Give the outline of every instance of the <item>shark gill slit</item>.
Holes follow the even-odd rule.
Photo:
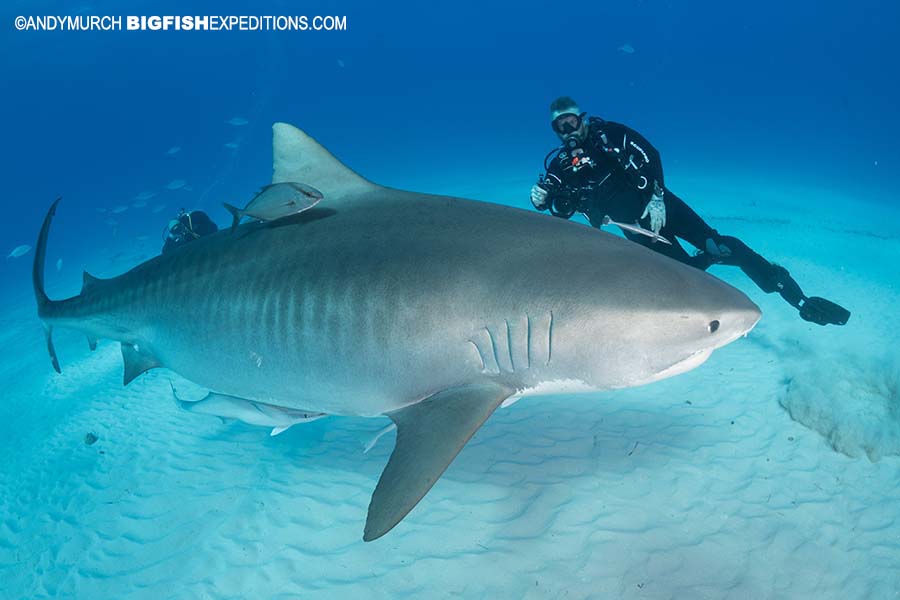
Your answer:
[[[548,351],[547,364],[549,364],[552,358],[553,336],[553,327],[554,321],[552,309],[549,313],[548,339]]]
[[[502,371],[499,361],[499,356],[496,341],[492,333],[488,327],[484,328],[487,333],[490,341],[495,363],[497,367],[498,372]]]
[[[481,361],[481,371],[486,371],[486,364],[482,352],[477,343],[470,339],[467,341],[474,346],[476,350]]]
[[[507,335],[507,348],[509,356],[511,368],[511,372],[514,373],[516,372],[516,368],[513,350],[513,345],[511,329],[509,323],[508,319],[505,319],[505,323]]]
[[[532,339],[531,324],[531,320],[530,316],[526,312],[526,344],[527,364],[527,368],[530,369],[531,367],[531,347]]]

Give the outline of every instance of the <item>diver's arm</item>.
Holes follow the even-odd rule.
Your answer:
[[[531,199],[532,203],[536,209],[541,211],[548,210],[555,216],[562,216],[552,209],[555,197],[563,187],[564,169],[558,152],[551,160],[545,162],[546,172],[533,187],[531,193]]]
[[[640,133],[624,125],[618,123],[606,122],[604,129],[608,139],[607,152],[614,154],[621,166],[632,182],[642,193],[642,197],[649,201],[654,192],[655,187],[662,191],[665,187],[663,169],[659,153]]]

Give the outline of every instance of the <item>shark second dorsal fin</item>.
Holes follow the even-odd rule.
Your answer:
[[[320,190],[327,205],[339,204],[346,199],[379,187],[362,177],[346,166],[313,138],[301,130],[291,125],[278,122],[273,125],[273,184],[285,182],[301,182]]]
[[[498,384],[478,384],[461,386],[442,391],[420,402],[387,414],[397,426],[398,432],[394,450],[372,496],[364,534],[364,541],[371,541],[384,535],[409,513],[431,488],[467,442],[501,403],[514,391]]]

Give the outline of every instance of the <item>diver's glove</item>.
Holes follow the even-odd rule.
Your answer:
[[[536,209],[542,211],[548,208],[547,200],[548,190],[539,183],[535,183],[531,190],[531,199],[532,203]]]
[[[663,199],[664,191],[654,181],[654,191],[640,218],[643,219],[649,216],[650,220],[650,228],[655,234],[659,234],[660,230],[666,225],[666,214],[665,205]]]

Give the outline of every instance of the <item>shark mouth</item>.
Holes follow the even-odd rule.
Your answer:
[[[647,383],[649,383],[681,374],[691,370],[701,365],[709,359],[714,349],[713,348],[699,351],[680,361],[670,366],[653,376]]]

